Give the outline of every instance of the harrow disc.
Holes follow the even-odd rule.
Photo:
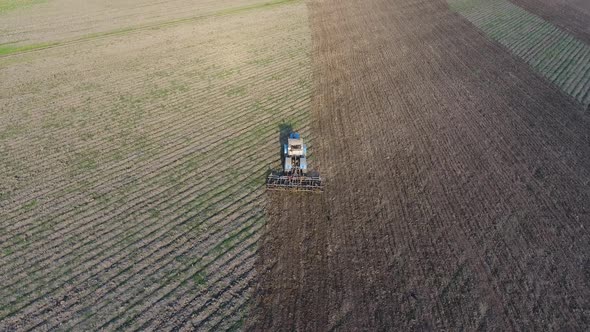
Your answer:
[[[316,176],[294,176],[282,175],[270,174],[267,179],[266,186],[268,190],[302,191],[315,192],[323,192],[323,184],[321,178]]]

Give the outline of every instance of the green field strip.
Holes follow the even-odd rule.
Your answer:
[[[0,45],[0,57],[8,55],[22,53],[37,50],[44,49],[60,45],[60,42],[50,42],[48,43],[42,43],[25,45],[21,45],[14,43],[5,43],[4,45]]]
[[[555,76],[555,72],[562,68],[568,68],[567,63],[572,60],[575,56],[574,51],[576,44],[570,40],[566,38],[562,38],[560,43],[558,47],[563,51],[559,54],[553,53],[548,53],[547,58],[546,65],[540,69],[545,75],[550,80],[556,84],[558,84],[557,79]],[[564,59],[559,56],[563,54],[568,56]]]
[[[532,34],[530,42],[525,42],[521,45],[516,45],[517,48],[520,49],[519,54],[520,57],[526,60],[529,59],[536,59],[536,55],[544,49],[544,45],[552,40],[558,38],[557,34],[553,33],[557,29],[547,29],[546,28],[538,30],[536,34]],[[552,36],[546,39],[543,37],[548,33]]]
[[[567,86],[566,82],[578,73],[580,66],[583,65],[584,54],[587,49],[580,47],[577,43],[571,51],[572,55],[561,67],[556,68],[552,74],[550,75],[557,85],[561,86],[565,89]]]
[[[565,83],[566,89],[572,89],[575,95],[577,86],[580,81],[580,77],[583,77],[590,67],[590,51],[585,50],[581,62],[573,71],[573,75],[571,75]]]
[[[536,25],[528,20],[521,20],[518,25],[513,28],[512,33],[505,34],[504,38],[506,41],[507,45],[520,45],[524,42],[525,43],[529,42],[529,36],[533,35],[536,30],[543,26]]]
[[[520,45],[513,46],[517,49],[521,57],[526,60],[534,59],[536,55],[543,50],[545,44],[553,39],[558,39],[555,33],[556,29],[548,29],[545,25],[545,27],[537,30],[535,34],[531,34],[528,41],[526,40]],[[545,39],[544,36],[549,33],[552,37]]]
[[[0,15],[5,14],[5,13],[19,9],[25,9],[38,4],[46,3],[49,0],[0,0]]]
[[[550,43],[557,42],[561,37],[555,33],[550,35],[550,37],[544,40],[540,40],[537,46],[534,47],[524,54],[522,58],[533,67],[542,65],[546,59],[546,45]]]
[[[275,6],[302,1],[300,0],[270,0],[262,3],[225,9],[217,11],[212,13],[165,21],[124,28],[103,32],[94,33],[68,40],[22,45],[15,43],[6,43],[0,47],[0,57],[40,50],[61,46],[98,39],[155,29],[168,27],[209,18],[214,17],[238,14],[253,10],[271,8]]]
[[[460,14],[485,33],[488,37],[501,44],[530,65],[533,69],[580,103],[587,109],[590,105],[590,101],[587,97],[589,89],[590,73],[580,73],[580,68],[587,68],[589,58],[580,55],[588,54],[590,47],[583,42],[539,17],[530,13],[506,0],[447,0],[450,9]]]
[[[542,60],[536,68],[538,72],[544,73],[544,76],[557,85],[553,73],[555,69],[566,65],[566,63],[571,57],[571,49],[573,45],[572,41],[567,38],[560,38],[560,40],[554,44],[556,45],[555,49],[559,49],[562,50],[560,54],[554,51],[549,51],[545,48],[540,56],[542,56]],[[560,56],[561,54],[567,55],[567,59]]]
[[[485,8],[483,8],[474,13],[473,14],[473,19],[479,21],[486,19],[487,16],[492,12],[498,10],[498,5],[497,3],[495,7],[491,5]],[[457,2],[457,3],[452,4],[455,8],[456,9],[460,9],[464,11],[473,11],[473,8],[478,4],[467,2],[460,2],[462,3]]]
[[[529,52],[542,43],[546,34],[553,28],[536,22],[532,22],[533,29],[527,28],[528,32],[523,32],[519,34],[519,38],[514,40],[512,43],[508,44],[507,43],[508,47],[513,49],[517,52],[519,56],[523,57]]]
[[[485,17],[483,21],[480,22],[483,28],[487,30],[490,36],[494,38],[502,39],[506,38],[511,34],[515,33],[515,29],[522,23],[523,18],[518,16],[511,12],[508,12],[503,15],[495,16],[493,11],[493,13]],[[493,17],[493,20],[485,20],[485,19]],[[498,13],[497,9],[494,13]]]

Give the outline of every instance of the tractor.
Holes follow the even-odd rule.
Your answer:
[[[282,145],[282,170],[278,171],[271,171],[267,179],[266,185],[268,190],[283,190],[298,191],[319,192],[323,191],[323,185],[321,177],[317,173],[309,171],[307,161],[307,148],[298,132],[291,132],[288,137],[287,143]]]

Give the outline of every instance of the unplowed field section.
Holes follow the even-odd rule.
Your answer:
[[[117,1],[89,0],[83,2],[68,0],[7,0],[13,4],[3,11],[0,5],[0,44],[7,43],[15,43],[21,45],[58,41],[89,36],[117,31],[123,31],[147,25],[167,24],[180,20],[234,10],[238,8],[260,4],[260,0],[201,0],[197,1],[183,0],[171,0],[167,1],[151,0],[121,0]]]
[[[287,124],[299,129],[310,139],[309,124],[311,69],[311,36],[304,2],[264,2],[259,6],[172,25],[131,32],[0,58],[0,331],[87,330],[220,330],[240,328],[247,313],[256,278],[255,262],[257,245],[265,221],[264,200],[265,171],[279,165],[279,129]]]
[[[253,329],[372,330],[380,328],[398,330],[504,330],[588,329],[590,322],[590,121],[579,104],[539,76],[502,46],[489,40],[470,23],[451,11],[444,1],[379,0],[370,2],[368,1],[309,1],[313,39],[313,75],[312,124],[320,169],[328,184],[323,195],[271,194],[267,213],[269,217],[261,243],[258,265],[261,272],[256,298],[257,306],[249,326]]]

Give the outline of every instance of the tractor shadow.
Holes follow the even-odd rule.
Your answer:
[[[284,159],[283,150],[283,146],[288,143],[288,138],[290,133],[293,132],[293,128],[291,124],[289,123],[283,123],[279,125],[279,146],[281,159]]]
[[[288,143],[288,139],[289,135],[293,130],[293,126],[289,123],[282,123],[278,125],[279,133],[279,137],[278,156],[280,156],[281,164],[281,169],[276,169],[268,168],[266,174],[266,178],[271,174],[275,174],[280,175],[284,166],[284,157],[283,146]]]

